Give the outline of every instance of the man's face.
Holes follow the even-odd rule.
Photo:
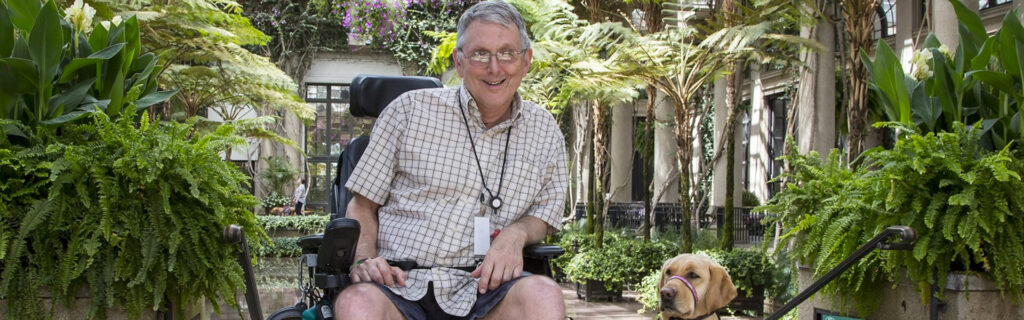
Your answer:
[[[452,52],[458,73],[467,89],[481,108],[489,110],[502,110],[509,107],[514,96],[529,68],[532,57],[532,51],[528,49],[523,52],[520,36],[518,30],[499,24],[486,21],[473,21],[465,30],[465,40],[460,55],[458,47]],[[507,53],[514,53],[513,59],[509,61],[500,61],[495,53]],[[486,63],[474,60],[473,56],[482,57],[485,53],[490,54],[489,59]]]

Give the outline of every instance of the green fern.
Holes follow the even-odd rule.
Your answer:
[[[243,226],[251,239],[266,238],[250,210],[258,203],[243,187],[247,178],[229,163],[222,161],[218,153],[238,138],[230,125],[207,134],[196,134],[196,120],[185,124],[149,123],[145,116],[136,124],[127,116],[113,122],[100,112],[89,125],[70,126],[60,140],[43,150],[31,149],[16,152],[0,148],[0,172],[27,179],[3,179],[0,188],[21,188],[22,193],[0,195],[0,261],[3,265],[0,292],[7,300],[9,316],[13,318],[44,318],[48,315],[37,301],[37,289],[46,288],[66,302],[83,286],[88,286],[91,300],[87,319],[106,318],[108,309],[115,306],[124,308],[134,318],[146,310],[164,310],[167,299],[188,302],[206,299],[216,306],[225,301],[237,308],[236,293],[244,287],[240,268],[235,260],[236,248],[220,239],[223,228],[232,223]]]
[[[816,276],[825,273],[886,227],[894,225],[908,225],[917,231],[918,239],[912,250],[900,252],[873,252],[823,290],[846,299],[840,303],[855,302],[861,314],[868,314],[877,306],[879,293],[886,280],[892,281],[906,270],[925,302],[931,285],[942,286],[950,270],[976,272],[991,278],[1002,292],[1018,303],[1024,301],[1024,277],[1018,269],[1024,262],[1024,216],[1015,213],[1024,212],[1024,183],[1021,179],[1024,163],[1008,146],[994,152],[982,151],[979,146],[980,136],[978,129],[968,130],[958,123],[955,132],[921,135],[906,134],[892,150],[873,149],[864,154],[864,165],[852,171],[843,165],[835,149],[823,163],[815,154],[786,156],[794,169],[785,176],[790,182],[782,192],[758,209],[777,213],[776,219],[787,230],[781,240],[795,239],[797,257],[805,262],[814,262]]]

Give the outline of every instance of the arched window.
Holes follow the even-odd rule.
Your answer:
[[[895,35],[896,31],[896,15],[895,0],[879,0],[875,9],[876,15],[874,24],[873,39],[880,39]]]

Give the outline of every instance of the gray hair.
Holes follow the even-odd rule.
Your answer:
[[[526,29],[525,22],[518,10],[508,3],[498,0],[492,0],[479,3],[471,7],[464,12],[460,18],[457,25],[457,33],[456,48],[461,49],[465,44],[465,31],[471,23],[478,20],[496,23],[503,25],[510,28],[514,27],[519,30],[521,41],[522,49],[526,49],[530,48],[530,41]]]

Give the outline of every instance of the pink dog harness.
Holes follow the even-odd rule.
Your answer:
[[[689,289],[691,291],[694,302],[694,308],[696,308],[698,303],[698,297],[694,287],[688,280],[683,277],[676,275],[672,275],[669,280],[674,279],[682,281]]]

